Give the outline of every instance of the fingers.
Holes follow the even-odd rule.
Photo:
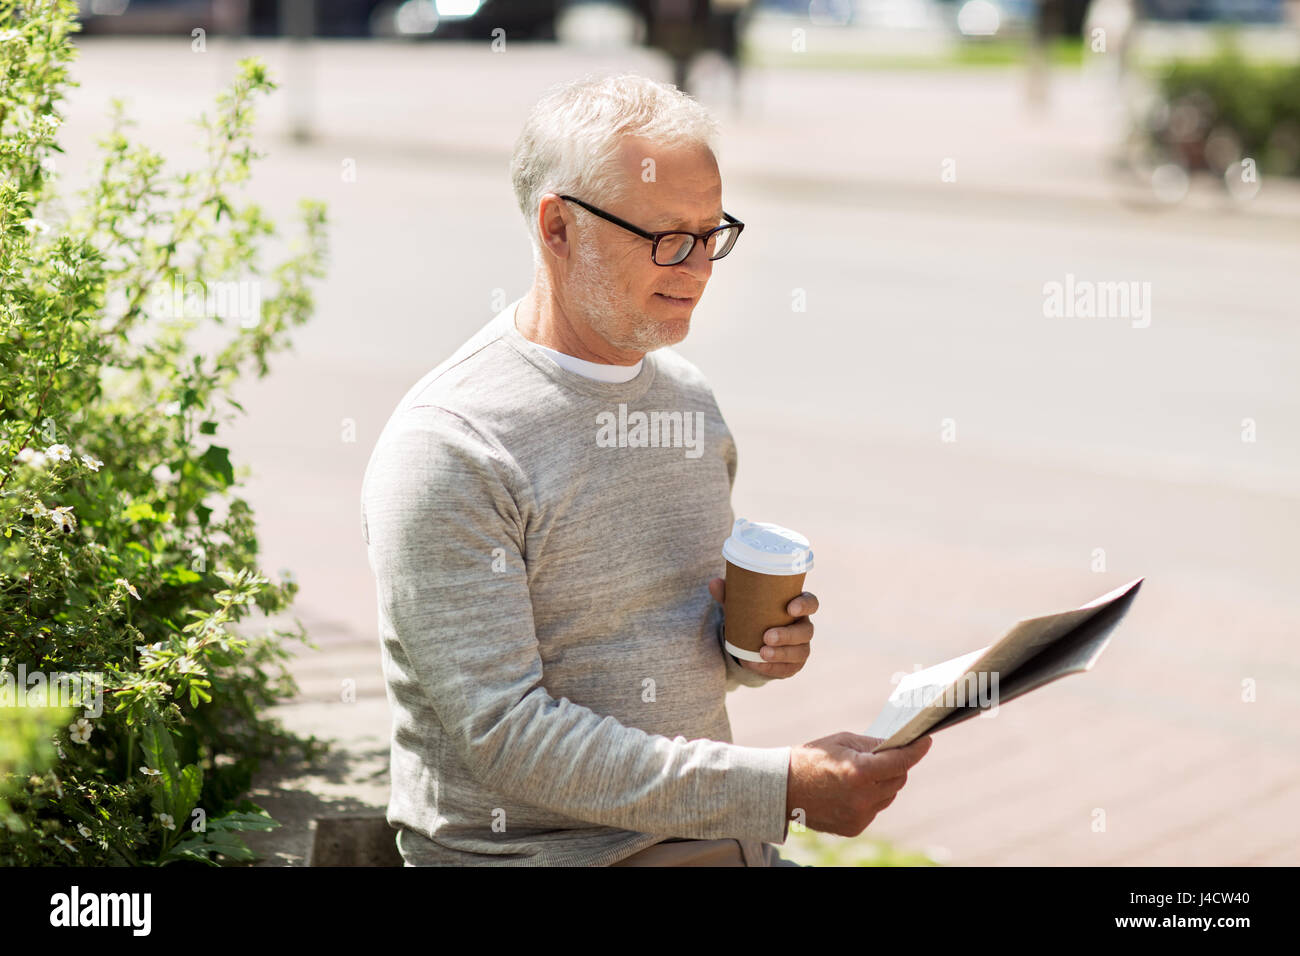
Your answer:
[[[725,596],[725,578],[712,578],[708,583],[708,588],[712,597],[719,603],[723,603]]]
[[[759,652],[765,661],[782,662],[805,662],[811,653],[809,645],[814,633],[814,627],[811,621],[804,619],[787,626],[770,628],[764,632],[765,646]]]
[[[920,738],[905,746],[892,751],[901,759],[905,761],[908,768],[914,765],[929,751],[932,743],[931,739],[928,735]]]
[[[849,732],[841,732],[813,743],[829,743],[841,746],[864,756],[871,756],[874,748],[884,742],[884,738],[873,737]]]
[[[792,676],[802,668],[802,663],[792,663],[774,662],[776,663],[742,661],[742,666],[764,676],[778,679]]]
[[[899,750],[902,752],[908,754],[912,764],[914,764],[922,758],[930,749],[932,745],[932,739],[928,734],[916,740]]]
[[[787,606],[787,612],[795,616],[809,615],[816,612],[819,606],[818,598],[810,592],[805,592],[795,596]]]
[[[905,775],[908,769],[916,764],[930,749],[930,738],[926,736],[904,747],[887,750],[877,753],[864,755],[870,772],[875,779],[881,780]]]

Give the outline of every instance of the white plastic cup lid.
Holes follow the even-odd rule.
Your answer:
[[[758,573],[769,574],[796,574],[808,572],[813,566],[813,553],[807,538],[796,532],[772,523],[752,522],[742,518],[735,520],[732,533],[723,544],[722,552],[725,559],[736,566]]]

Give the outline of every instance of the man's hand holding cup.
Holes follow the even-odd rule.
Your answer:
[[[713,578],[708,585],[712,597],[724,605],[723,634],[725,651],[737,659],[742,666],[770,678],[787,678],[798,672],[808,659],[814,627],[809,617],[820,605],[814,594],[802,590],[807,572],[812,569],[813,553],[806,537],[779,525],[737,519],[722,548],[726,569],[726,578]]]
[[[791,677],[802,669],[810,654],[810,644],[815,628],[809,617],[818,610],[819,601],[812,592],[802,591],[786,605],[786,612],[795,619],[791,624],[768,628],[764,633],[765,647],[759,652],[765,662],[739,660],[740,665],[764,676],[778,679]],[[725,604],[726,587],[724,578],[714,578],[708,583],[710,593],[717,602]]]

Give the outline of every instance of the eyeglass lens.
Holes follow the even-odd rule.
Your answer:
[[[677,264],[685,259],[693,248],[695,237],[684,233],[678,233],[661,237],[655,255],[655,260],[658,264],[667,265]],[[717,259],[728,254],[740,231],[734,227],[728,227],[712,234],[706,242],[706,253],[709,259]]]

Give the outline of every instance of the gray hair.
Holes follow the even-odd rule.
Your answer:
[[[534,106],[517,141],[511,161],[512,184],[528,230],[535,268],[542,262],[537,220],[541,197],[550,192],[576,195],[596,205],[625,198],[630,186],[617,164],[621,140],[626,135],[641,137],[662,148],[700,144],[715,151],[719,124],[697,100],[674,87],[631,72],[612,76],[588,76],[551,87]]]

